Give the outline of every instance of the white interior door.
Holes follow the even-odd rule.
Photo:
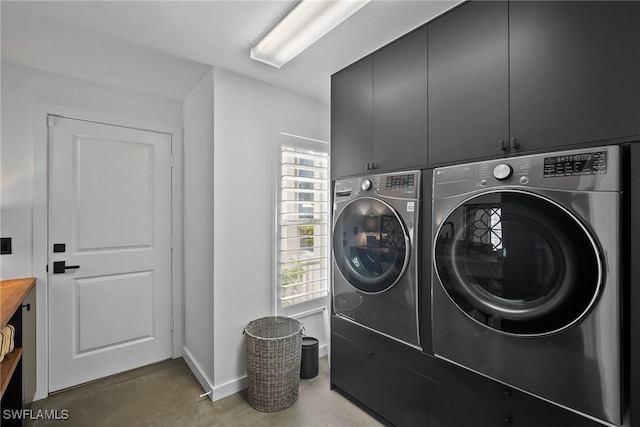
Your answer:
[[[49,120],[49,265],[49,390],[54,391],[169,358],[171,352],[171,135],[51,116]]]

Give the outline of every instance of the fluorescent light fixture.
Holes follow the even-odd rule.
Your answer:
[[[250,57],[255,60],[262,62],[277,68],[281,67],[303,51],[369,2],[369,0],[302,0],[256,45],[251,48]]]

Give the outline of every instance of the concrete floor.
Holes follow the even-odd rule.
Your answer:
[[[379,422],[338,393],[329,389],[329,374],[327,358],[320,358],[319,373],[317,377],[300,381],[299,398],[293,406],[277,413],[262,413],[250,407],[246,395],[246,390],[215,402],[198,396],[204,392],[182,359],[170,360],[142,368],[54,394],[45,399],[34,402],[32,409],[32,417],[36,416],[39,410],[48,411],[57,410],[58,419],[64,417],[64,410],[68,411],[68,420],[47,420],[41,419],[29,420],[25,425],[29,427],[60,426],[70,427],[143,426],[186,426],[252,427],[259,426],[297,427],[315,426],[338,427],[361,427],[382,426]]]

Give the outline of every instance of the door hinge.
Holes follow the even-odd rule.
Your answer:
[[[174,241],[173,236],[170,236],[170,249],[173,250],[174,248]]]
[[[48,272],[48,263],[45,267],[45,272],[49,273]]]
[[[171,154],[169,159],[170,167],[173,168],[174,164],[174,156]]]
[[[174,319],[175,318],[171,317],[170,322],[170,329],[172,333],[174,330]]]
[[[47,126],[50,127],[54,127],[55,125],[55,117],[53,116],[47,116]]]

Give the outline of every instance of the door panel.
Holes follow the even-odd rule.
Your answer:
[[[50,391],[58,390],[171,357],[171,165],[171,135],[82,121],[55,117],[49,129],[50,159],[49,168],[49,304]],[[60,274],[53,274],[53,263],[64,261],[67,268]],[[53,245],[64,243],[64,252],[53,251]]]
[[[153,332],[153,271],[142,272],[122,275],[114,275],[96,278],[80,279],[76,281],[78,297],[78,313],[76,327],[78,331],[78,353],[82,353],[100,348],[119,345],[152,338]],[[112,317],[111,312],[102,307],[117,307],[127,315]]]
[[[135,247],[151,247],[153,232],[153,160],[153,146],[133,143],[126,141],[113,141],[77,136],[74,138],[73,149],[75,156],[74,163],[77,167],[77,209],[78,251],[115,249],[119,250]],[[118,227],[95,227],[106,221],[118,224]],[[113,173],[113,171],[127,171],[127,173]],[[109,180],[95,178],[108,176]]]

